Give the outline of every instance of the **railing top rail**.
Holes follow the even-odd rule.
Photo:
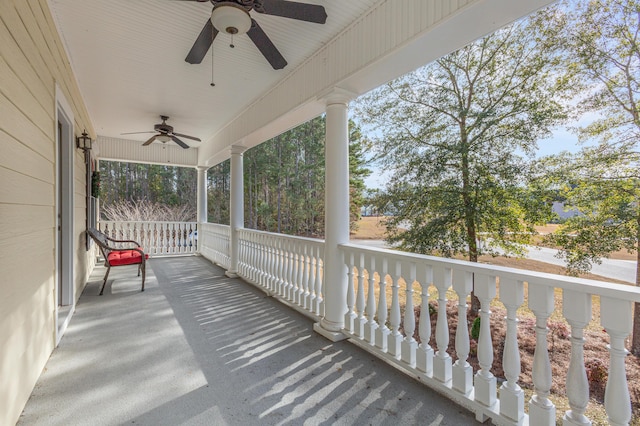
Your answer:
[[[396,251],[388,249],[373,248],[345,242],[338,247],[348,252],[367,253],[371,255],[382,255],[393,260],[442,265],[451,268],[486,275],[527,282],[531,284],[548,286],[619,299],[625,299],[636,302],[640,302],[640,288],[632,285],[619,284],[607,282],[540,272],[536,272],[513,268],[469,262],[464,260],[450,259],[433,256]]]
[[[128,224],[149,223],[172,224],[178,223],[191,224],[197,224],[197,222],[195,221],[155,221],[141,220],[123,221],[115,220],[117,221],[109,220],[99,220],[99,223],[107,224],[118,223]]]
[[[296,236],[285,234],[276,233],[246,228],[238,228],[237,231],[240,232],[250,233],[273,236],[277,238],[289,239],[293,239],[298,241],[302,241],[314,244],[324,244],[324,239],[305,237]]]
[[[229,225],[214,223],[205,222],[201,224],[204,227],[217,227],[221,228],[230,229],[230,227]]]

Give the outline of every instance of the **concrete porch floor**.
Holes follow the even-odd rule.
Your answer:
[[[105,268],[96,267],[80,299],[66,333],[50,358],[19,421],[20,425],[317,425],[333,424],[350,425],[464,425],[477,423],[470,413],[346,341],[332,343],[312,331],[313,322],[241,280],[226,278],[223,270],[200,256],[156,259],[149,260],[146,290],[140,293],[140,282],[133,267],[113,268],[104,296],[97,296]]]

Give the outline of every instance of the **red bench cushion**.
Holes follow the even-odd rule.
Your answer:
[[[123,251],[114,251],[108,254],[108,261],[111,266],[128,265],[133,264],[137,264],[141,263],[141,255],[138,251],[132,250],[127,250]],[[145,259],[148,259],[148,254],[145,254]]]

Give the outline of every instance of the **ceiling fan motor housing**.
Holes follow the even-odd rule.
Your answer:
[[[246,8],[233,2],[221,2],[214,6],[211,17],[211,22],[218,31],[233,35],[238,35],[245,34],[251,27],[251,19]]]
[[[173,127],[169,125],[165,124],[158,124],[154,125],[154,130],[163,133],[173,133]]]

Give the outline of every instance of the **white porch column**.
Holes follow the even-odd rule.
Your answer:
[[[204,166],[196,166],[197,174],[197,231],[202,229],[202,224],[208,222],[207,205],[207,171],[208,167]],[[200,238],[200,244],[197,244],[197,252],[200,252],[200,248],[203,240]],[[203,232],[201,231],[199,233],[202,238]]]
[[[230,203],[230,267],[226,272],[227,276],[233,278],[237,277],[238,268],[239,252],[238,229],[244,228],[244,194],[243,171],[243,154],[247,147],[237,145],[233,145],[230,150],[231,152],[231,162]]]
[[[341,331],[344,325],[344,317],[347,310],[346,302],[347,284],[347,278],[346,267],[337,245],[349,242],[349,167],[348,114],[348,103],[351,97],[348,92],[339,89],[335,89],[327,95],[325,153],[325,231],[324,292],[325,313],[320,323],[314,325],[314,330],[333,341],[341,340],[345,338]]]
[[[207,173],[208,167],[203,166],[196,167],[197,171],[197,219],[198,225],[208,222],[207,209]]]

